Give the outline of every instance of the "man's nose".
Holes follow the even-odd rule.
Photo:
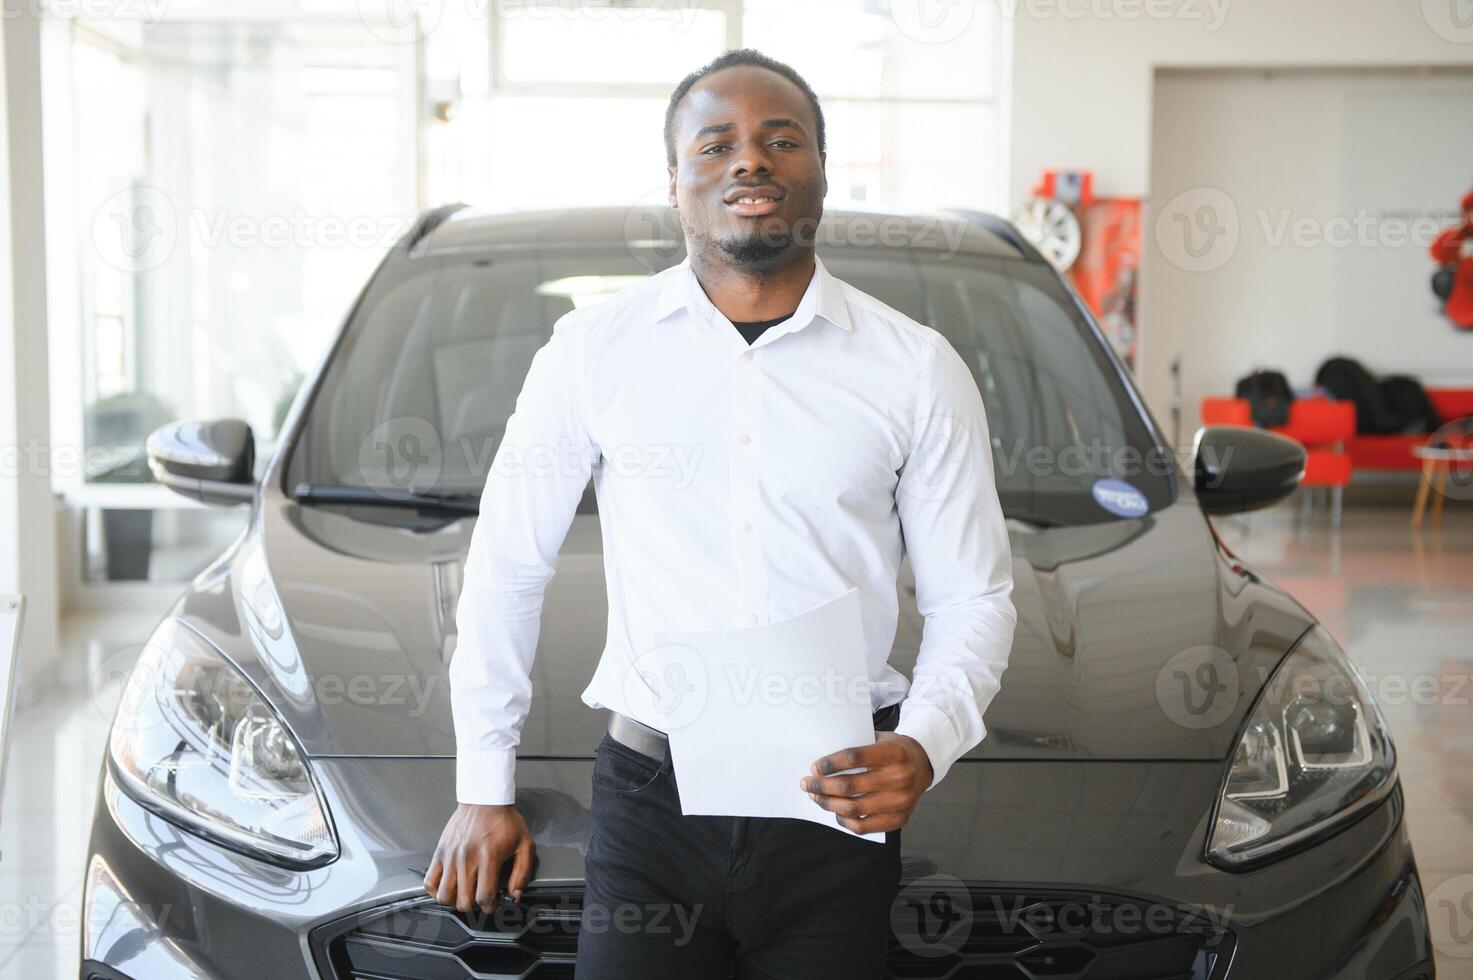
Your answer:
[[[743,142],[734,153],[731,168],[733,176],[752,172],[763,173],[771,173],[771,158],[761,140],[752,140]]]

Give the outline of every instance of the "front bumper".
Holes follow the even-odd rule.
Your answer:
[[[1188,963],[1192,980],[1302,980],[1307,977],[1407,980],[1434,976],[1423,896],[1402,814],[1401,792],[1319,845],[1251,873],[1227,874],[1201,860],[1208,808],[1221,779],[1218,764],[1026,762],[966,763],[928,794],[906,831],[905,884],[896,909],[936,908],[935,895],[970,904],[968,925],[940,936],[919,923],[922,939],[897,917],[895,973],[909,977],[959,975],[1096,980],[1144,975],[1093,931],[1099,920],[1050,921],[1049,902],[1072,900],[1076,909],[1112,909],[1108,923],[1136,923],[1119,944],[1151,939],[1153,954]],[[374,951],[396,956],[394,976],[412,977],[433,958],[436,976],[570,977],[575,938],[550,930],[533,942],[527,931],[487,922],[479,929],[429,902],[420,885],[429,857],[454,804],[454,761],[447,759],[315,759],[314,766],[340,836],[341,856],[328,866],[302,871],[278,868],[201,839],[146,811],[104,778],[92,834],[84,912],[82,980],[171,980],[184,977],[349,980]],[[566,908],[576,901],[587,834],[591,761],[522,761],[518,765],[519,801],[540,848],[538,878],[528,897]],[[408,956],[393,930],[410,930]]]

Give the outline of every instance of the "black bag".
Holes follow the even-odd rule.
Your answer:
[[[1403,374],[1383,378],[1378,385],[1388,412],[1399,427],[1396,431],[1402,433],[1431,433],[1439,427],[1441,422],[1421,383],[1415,378]]]
[[[1276,371],[1257,371],[1239,380],[1235,388],[1235,396],[1250,402],[1250,414],[1255,425],[1265,428],[1287,424],[1289,416],[1289,407],[1293,399],[1292,392],[1284,375]]]
[[[1431,280],[1432,290],[1439,299],[1446,301],[1451,294],[1455,279],[1454,265],[1448,264],[1439,267],[1434,273]]]
[[[1358,362],[1350,358],[1336,357],[1323,362],[1316,375],[1316,384],[1329,390],[1336,399],[1353,401],[1356,408],[1356,425],[1358,434],[1386,434],[1400,431],[1398,421],[1387,408],[1380,388],[1373,376]]]

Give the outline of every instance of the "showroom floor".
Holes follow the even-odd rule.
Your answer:
[[[1451,505],[1442,527],[1410,532],[1407,506],[1347,507],[1341,535],[1331,533],[1322,512],[1296,527],[1297,507],[1290,505],[1222,524],[1230,546],[1272,575],[1317,614],[1345,646],[1377,692],[1397,740],[1413,842],[1434,913],[1441,899],[1467,899],[1473,884],[1473,647],[1473,507]],[[78,676],[55,683],[51,694],[17,714],[11,733],[12,745],[0,831],[0,978],[75,977],[83,866],[97,771],[120,670],[125,669],[156,620],[157,612],[143,615],[70,617],[63,624],[64,659]],[[1439,979],[1473,978],[1473,946],[1445,944],[1439,955]],[[1425,697],[1434,677],[1438,697]]]

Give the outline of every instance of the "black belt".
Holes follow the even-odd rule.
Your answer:
[[[608,733],[616,741],[656,761],[665,760],[668,740],[664,733],[627,716],[611,710],[609,714]],[[898,702],[873,712],[874,731],[893,731],[899,719],[900,707]]]

